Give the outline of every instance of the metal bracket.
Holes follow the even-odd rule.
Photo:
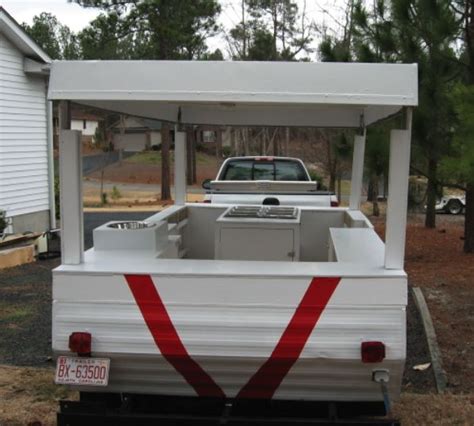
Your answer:
[[[390,379],[389,370],[385,369],[381,369],[379,370],[374,370],[372,373],[372,378],[375,382],[380,384],[387,416],[391,416],[391,403],[387,385]]]
[[[176,131],[183,131],[184,129],[184,127],[182,123],[182,110],[180,106],[179,105],[178,110],[177,119],[175,127]]]
[[[365,118],[364,114],[361,114],[359,120],[359,129],[358,131],[359,135],[363,136],[364,135],[366,131],[365,122]]]
[[[221,417],[219,421],[219,424],[224,425],[228,423],[229,417],[231,413],[232,407],[232,403],[228,402],[226,403],[225,404],[224,409]]]

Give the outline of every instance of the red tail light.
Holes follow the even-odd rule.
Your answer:
[[[72,352],[76,352],[80,356],[90,355],[91,351],[91,334],[87,332],[73,332],[69,337],[69,348]]]
[[[385,346],[383,342],[377,341],[368,341],[366,342],[362,342],[361,347],[361,354],[362,362],[367,363],[378,363],[383,361],[385,357]]]
[[[331,201],[330,204],[331,207],[339,207],[339,202],[337,201]]]
[[[205,203],[211,203],[211,200],[210,199],[206,199],[201,202]]]

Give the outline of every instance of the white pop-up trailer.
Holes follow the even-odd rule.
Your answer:
[[[68,101],[136,116],[175,122],[175,205],[139,223],[125,225],[109,223],[94,230],[94,247],[84,253],[80,132],[64,129],[60,136],[62,263],[53,273],[53,350],[60,358],[56,381],[74,384],[81,391],[83,402],[64,404],[59,420],[70,425],[88,401],[122,407],[114,415],[129,414],[145,398],[165,398],[167,407],[173,401],[197,397],[201,406],[217,399],[236,422],[238,408],[246,403],[305,402],[314,408],[321,402],[335,402],[375,413],[383,402],[381,387],[387,389],[385,396],[395,399],[399,396],[406,352],[407,276],[403,271],[412,107],[417,105],[417,65],[376,64],[133,61],[59,61],[52,65],[48,99],[61,101],[61,115],[67,118]],[[210,124],[240,126],[294,126],[356,128],[349,208],[311,208],[247,207],[207,204],[186,204],[186,134],[180,127],[186,124]],[[397,113],[403,118],[401,128],[391,131],[389,185],[385,245],[360,210],[366,127]],[[110,360],[110,373],[106,384],[107,362],[95,358]],[[77,361],[66,358],[77,354],[84,356]]]

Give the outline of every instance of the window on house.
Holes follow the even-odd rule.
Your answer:
[[[83,120],[83,129],[86,129],[87,125],[87,121],[85,120]]]

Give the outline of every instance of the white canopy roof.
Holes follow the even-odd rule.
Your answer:
[[[87,105],[131,115],[192,124],[291,126],[359,127],[362,121],[367,125],[394,114],[405,106],[416,106],[418,101],[417,64],[312,63],[288,62],[163,61],[59,61],[53,63],[48,96],[52,100],[68,100]]]

